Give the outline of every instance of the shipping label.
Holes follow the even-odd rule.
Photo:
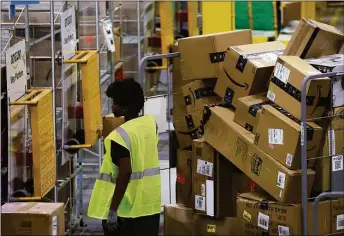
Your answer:
[[[269,216],[264,214],[260,212],[258,214],[258,227],[260,227],[268,231],[269,229]]]
[[[268,129],[268,137],[269,141],[268,139],[269,144],[272,144],[283,145],[284,140],[283,133],[283,129]]]
[[[206,175],[207,176],[212,177],[213,173],[213,163],[209,162],[199,159],[197,161],[197,173],[202,175]]]
[[[282,189],[284,189],[285,185],[286,174],[279,171],[277,177],[277,186]]]
[[[53,216],[52,219],[52,235],[54,236],[58,235],[57,228],[58,230],[57,216]]]
[[[205,184],[202,184],[201,187],[201,195],[205,197],[206,193],[206,191]]]
[[[328,136],[329,150],[329,154],[331,155],[335,155],[336,153],[335,137],[335,130],[329,130],[328,132]]]
[[[274,77],[275,77],[281,81],[285,84],[287,84],[289,79],[290,71],[287,67],[283,66],[281,63],[277,62],[275,68],[274,73]]]
[[[210,233],[216,233],[216,225],[214,225],[208,224],[207,227],[207,232]]]
[[[195,209],[200,211],[204,211],[206,210],[205,205],[205,197],[197,195],[195,195]]]
[[[290,235],[289,231],[289,227],[283,226],[278,225],[278,235],[281,236],[288,236]]]
[[[344,230],[344,214],[340,214],[342,215],[337,215],[336,225],[336,229],[337,231],[342,230]]]
[[[342,171],[343,169],[343,155],[339,155],[337,156],[333,156],[332,159],[332,171],[334,172],[338,171]]]
[[[288,153],[286,159],[286,165],[290,167],[292,166],[293,157],[294,156]]]

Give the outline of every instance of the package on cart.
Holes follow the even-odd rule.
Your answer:
[[[270,78],[278,56],[281,55],[286,46],[283,43],[278,41],[270,42],[237,46],[230,47],[226,54],[225,60],[215,87],[215,92],[222,98],[224,102],[231,104],[236,107],[238,103],[238,98],[244,97],[250,95],[266,92],[268,87]]]
[[[264,196],[254,193],[245,193],[238,196],[237,202],[238,222],[238,228],[240,229],[240,233],[244,235],[278,235],[276,236],[285,235],[302,235],[302,223],[301,204],[282,204],[275,201],[272,201]],[[331,229],[331,218],[330,209],[331,201],[323,201],[319,203],[318,214],[318,235],[326,235],[330,233]],[[313,203],[309,202],[307,207],[308,209],[308,232],[311,236],[313,231],[312,224],[312,209]]]
[[[332,220],[331,218],[332,224],[332,232],[330,233],[334,234],[342,232],[343,234],[344,230],[344,198],[340,198],[338,199],[332,200],[331,204],[332,216]]]
[[[326,56],[319,58],[315,58],[305,60],[311,65],[318,70],[323,73],[336,72],[343,72],[344,70],[344,55],[342,54],[336,54],[332,55]],[[344,82],[343,75],[341,76],[332,77],[332,95],[333,107],[337,107],[344,106]]]
[[[104,138],[108,136],[114,130],[125,122],[124,117],[115,117],[113,113],[111,113],[103,117],[103,126],[102,135]]]
[[[306,18],[302,18],[291,38],[283,54],[283,55],[288,56],[297,56],[303,58],[317,58],[323,56],[339,53],[341,48],[344,43],[344,36],[342,32],[333,26],[322,23]]]
[[[164,235],[178,235],[182,236],[187,235],[196,235],[197,220],[198,216],[198,215],[193,212],[192,208],[188,208],[183,206],[172,204],[170,205],[165,205],[164,210]]]
[[[172,88],[173,94],[180,93],[182,93],[182,86],[183,86],[193,81],[187,81],[182,79],[182,77],[180,67],[180,57],[174,57],[172,60]],[[173,45],[172,50],[172,52],[178,52],[178,42],[177,42]]]
[[[288,27],[292,21],[296,21],[301,19],[301,2],[283,2],[284,5],[282,9],[282,25],[286,27]]]
[[[180,55],[180,63],[182,76],[184,80],[209,79],[218,77],[223,65],[225,54],[229,47],[232,46],[252,43],[252,37],[251,30],[238,30],[236,31],[224,32],[204,35],[178,39],[178,44]]]
[[[202,139],[198,139],[193,142],[192,154],[193,162],[193,197],[194,203],[193,208],[197,213],[214,217],[231,217],[236,215],[236,197],[238,192],[248,191],[249,182],[249,178],[235,167],[233,164],[220,154],[214,150],[215,149]]]
[[[177,174],[176,185],[176,200],[177,204],[183,205],[187,207],[192,208],[193,206],[193,198],[192,194],[193,190],[192,186],[193,186],[192,178],[193,170],[192,172],[193,167],[192,162],[192,151],[184,150],[179,150],[181,149],[177,150],[177,166],[176,170]]]
[[[188,112],[185,103],[184,97],[182,93],[181,92],[179,93],[174,93],[173,96],[173,106],[172,111],[173,119],[176,120],[180,119],[186,115],[188,114]]]
[[[203,109],[204,105],[209,104],[217,104],[221,102],[221,99],[214,93],[214,89],[216,81],[216,79],[208,79],[206,80],[198,80],[187,84],[182,87],[182,91],[184,98],[185,105],[187,108],[188,112],[199,111],[197,110]]]
[[[344,153],[344,107],[339,107],[334,109],[334,111],[332,120],[325,122],[323,139],[321,142],[318,154],[317,156],[323,158],[317,158],[315,167],[316,175],[313,188],[316,192],[323,192],[331,190],[331,172],[342,171],[343,165],[342,157]]]
[[[298,119],[301,119],[301,87],[305,77],[312,75],[320,74],[322,73],[310,65],[310,64],[296,56],[280,56],[278,59],[271,79],[267,96],[269,99],[284,109]],[[306,100],[307,110],[307,118],[314,118],[322,116],[328,103],[328,96],[330,91],[331,83],[330,79],[327,77],[309,81],[306,90],[307,102]]]
[[[254,134],[234,122],[234,111],[218,106],[207,109],[203,119],[205,123],[204,130],[204,139],[250,178],[278,201],[284,203],[293,203],[301,201],[301,170],[290,170],[254,145]],[[311,189],[314,179],[315,172],[311,170],[307,170],[308,185],[307,188],[308,196],[310,196]]]
[[[7,203],[2,206],[1,213],[1,226],[2,224],[1,233],[3,235],[65,235],[64,203],[55,203],[33,202],[18,202],[16,203]]]
[[[258,122],[254,142],[257,147],[272,157],[280,163],[289,169],[301,169],[301,122],[286,111],[270,101],[270,104],[262,105],[262,108],[258,115]],[[306,130],[307,134],[307,157],[309,159],[309,167],[314,167],[315,161],[314,159],[317,155],[323,132],[322,128],[313,122],[307,122],[307,126]]]
[[[255,134],[257,125],[258,118],[258,114],[259,110],[261,110],[263,104],[265,104],[270,99],[266,98],[266,93],[260,93],[262,94],[257,94],[240,98],[239,97],[235,112],[234,119],[235,122],[246,129],[247,130]]]
[[[214,218],[208,216],[204,216],[200,215],[197,219],[196,235],[206,236],[209,235],[215,236],[230,235],[241,235],[241,234],[238,230],[237,219],[236,217],[232,217]]]
[[[201,137],[203,133],[203,128],[201,123],[203,115],[203,110],[199,110],[199,111],[194,112],[187,115],[183,117],[181,117],[177,119],[175,118],[173,123],[177,138],[181,149],[192,146],[192,139],[196,139]]]

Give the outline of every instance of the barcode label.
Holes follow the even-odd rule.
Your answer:
[[[284,140],[283,135],[283,130],[281,129],[268,129],[268,138],[269,144],[272,144],[283,145]]]
[[[274,76],[281,81],[286,84],[287,83],[288,83],[290,72],[290,70],[281,64],[277,62],[274,70]]]
[[[289,236],[289,227],[283,226],[278,225],[278,235],[281,236]]]
[[[205,184],[202,184],[201,187],[201,195],[204,196],[205,196],[206,192],[205,188]]]
[[[213,163],[209,162],[199,159],[197,161],[197,173],[200,174],[205,175],[211,177],[212,177],[213,167]]]
[[[268,231],[269,227],[269,216],[259,212],[258,217],[258,227],[260,227]]]
[[[332,170],[333,172],[338,171],[344,170],[343,169],[343,155],[339,155],[337,156],[333,156],[332,159]]]
[[[278,55],[273,53],[266,53],[262,54],[262,59],[268,62],[272,63],[276,63]]]
[[[195,209],[201,211],[205,211],[205,197],[197,195],[195,195]]]
[[[331,155],[335,155],[336,153],[335,138],[335,131],[333,130],[329,130],[328,132],[328,136],[329,150],[329,154]]]
[[[291,167],[293,159],[293,155],[292,155],[288,153],[286,159],[286,165],[290,167]]]
[[[57,220],[57,216],[53,216],[52,219],[52,234],[53,236],[58,235],[57,232],[58,234],[57,230],[58,228]]]
[[[281,188],[282,189],[284,189],[285,184],[286,174],[279,171],[278,173],[277,180],[277,186]]]
[[[268,90],[267,97],[269,99],[272,101],[275,101],[275,94],[270,90]]]
[[[344,230],[344,214],[340,214],[342,215],[337,215],[337,223],[336,230]]]

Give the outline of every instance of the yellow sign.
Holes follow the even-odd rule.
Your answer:
[[[243,213],[243,218],[249,222],[251,222],[251,214],[249,214],[245,209]]]
[[[210,233],[216,233],[216,225],[214,225],[208,224],[207,227],[207,232]]]
[[[32,143],[33,165],[34,191],[34,197],[43,197],[54,187],[56,180],[55,146],[53,124],[53,114],[52,91],[51,89],[45,89],[43,90],[33,90],[21,99],[11,103],[11,105],[29,105],[29,110],[31,117]]]
[[[89,51],[76,51],[76,55],[72,58],[68,60],[64,60],[64,63],[80,63],[81,67],[82,84],[83,110],[84,123],[85,137],[85,143],[93,146],[96,143],[100,136],[100,129],[102,124],[101,105],[99,77],[98,54],[97,50],[91,50]]]

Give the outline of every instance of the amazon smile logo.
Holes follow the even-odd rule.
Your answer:
[[[233,84],[237,86],[246,89],[244,90],[248,90],[249,86],[247,83],[239,84],[241,83],[237,82],[231,78],[225,69],[224,67],[223,69],[227,77]]]

